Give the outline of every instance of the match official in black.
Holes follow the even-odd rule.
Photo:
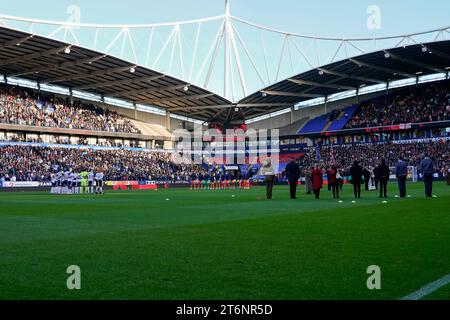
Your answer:
[[[298,181],[300,177],[300,169],[296,161],[291,161],[286,167],[285,171],[286,173],[286,178],[288,179],[290,187],[290,198],[292,199],[296,199],[296,193],[297,189]]]

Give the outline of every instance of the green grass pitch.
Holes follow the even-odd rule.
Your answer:
[[[324,190],[320,202],[305,194],[301,187],[299,201],[288,200],[288,187],[276,186],[272,202],[264,200],[264,189],[213,191],[168,190],[135,192],[109,192],[102,196],[54,196],[44,193],[0,193],[0,299],[375,299],[398,299],[450,273],[450,187],[443,183],[434,183],[434,192],[438,198],[424,199],[422,183],[407,186],[411,199],[398,199],[393,196],[398,193],[395,184],[389,185],[389,202],[383,205],[375,192],[364,192],[360,201],[352,203],[351,186],[345,186],[341,204],[331,198],[330,193]],[[81,267],[81,290],[68,290],[66,269],[70,264]],[[370,264],[381,267],[381,290],[367,290],[367,268]],[[432,299],[450,299],[450,284],[425,298]]]

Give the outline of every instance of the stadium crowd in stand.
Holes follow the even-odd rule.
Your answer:
[[[105,180],[147,180],[170,181],[188,181],[192,175],[202,174],[206,173],[202,167],[194,164],[190,160],[175,153],[122,150],[107,150],[60,148],[6,145],[0,147],[0,177],[7,181],[14,177],[16,181],[48,181],[52,172],[70,169],[76,172],[100,167],[104,169]],[[397,143],[362,144],[352,145],[313,147],[309,148],[304,157],[299,160],[300,166],[307,170],[313,167],[315,163],[320,162],[326,167],[335,164],[340,171],[347,173],[354,160],[359,161],[364,168],[373,168],[379,165],[382,159],[386,160],[388,166],[393,167],[402,156],[410,166],[418,166],[425,152],[433,159],[437,170],[442,170],[449,164],[450,154],[450,141],[439,140],[437,141]],[[317,152],[320,157],[318,161]]]
[[[202,173],[202,168],[194,164],[184,157],[174,154],[159,152],[132,151],[123,149],[117,150],[105,150],[58,148],[21,146],[8,145],[0,147],[0,177],[8,181],[13,177],[17,181],[49,181],[51,173],[63,170],[71,170],[78,172],[99,168],[104,168],[105,180],[127,180],[188,181],[191,175]]]
[[[346,125],[346,129],[384,126],[411,123],[415,123],[450,120],[450,82],[446,81],[441,83],[402,90],[398,92],[362,103],[358,110]]]
[[[43,95],[42,93],[38,96],[36,92],[17,87],[2,85],[0,88],[0,123],[46,127],[62,128],[127,133],[141,133],[131,122],[115,112],[100,109],[92,105],[87,105],[76,101],[72,107],[65,99],[56,98],[52,95],[48,96]]]
[[[304,157],[300,159],[300,165],[305,168],[312,168],[316,162],[322,162],[327,166],[334,163],[337,167],[345,172],[349,170],[355,160],[359,162],[364,168],[373,168],[379,165],[384,158],[388,166],[393,167],[402,156],[409,166],[418,166],[423,157],[426,152],[434,162],[437,170],[442,170],[445,166],[449,164],[450,154],[450,140],[437,140],[437,141],[394,143],[362,144],[334,146],[319,146],[317,151],[316,147],[310,147]],[[318,160],[317,153],[320,155]]]

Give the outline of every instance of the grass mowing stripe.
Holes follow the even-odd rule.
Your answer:
[[[172,189],[156,192],[130,192],[108,193],[101,197],[53,197],[45,193],[30,194],[26,193],[0,194],[0,253],[0,299],[251,299],[397,299],[448,273],[450,266],[447,256],[450,249],[449,223],[450,189],[445,183],[437,183],[434,188],[438,198],[424,199],[423,184],[408,184],[409,199],[389,198],[387,204],[382,204],[377,192],[366,192],[363,199],[354,204],[352,190],[345,187],[342,194],[344,203],[338,204],[327,191],[319,202],[300,192],[298,201],[290,200],[287,186],[276,188],[273,201],[264,200],[264,187],[248,190],[198,191]],[[82,290],[75,292],[66,289],[66,268],[74,263],[82,269]],[[367,289],[367,266],[376,264],[382,269],[382,290]],[[450,286],[445,286],[425,298],[448,298]],[[391,194],[395,196],[396,186],[390,185]]]
[[[447,275],[431,283],[426,285],[418,290],[402,298],[401,300],[418,300],[423,298],[438,290],[446,285],[450,283],[450,274]]]

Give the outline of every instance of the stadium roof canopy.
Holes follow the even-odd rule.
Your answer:
[[[200,87],[168,75],[92,50],[13,29],[0,27],[0,73],[7,77],[27,79],[43,84],[50,84],[99,95],[105,98],[114,98],[141,104],[160,107],[172,113],[204,121],[213,122],[239,121],[264,115],[292,107],[302,102],[316,98],[325,98],[337,94],[352,91],[358,92],[365,86],[380,85],[399,80],[439,73],[448,75],[450,68],[450,41],[423,43],[379,51],[332,63],[291,77],[259,91],[234,103],[219,95]]]
[[[270,113],[283,109],[283,104],[292,106],[304,101],[316,98],[325,98],[338,93],[352,90],[358,92],[366,86],[391,83],[398,80],[416,78],[432,74],[441,73],[448,76],[450,69],[450,41],[435,42],[419,44],[378,51],[333,63],[293,76],[257,92],[241,100],[240,104],[255,104],[268,105],[281,104],[275,108],[270,108]],[[246,114],[247,118],[262,115],[258,110],[250,110]]]
[[[95,94],[110,98],[121,99],[135,103],[161,107],[174,113],[202,120],[210,120],[216,113],[216,109],[200,108],[197,112],[184,107],[197,107],[232,104],[228,100],[207,90],[178,79],[131,63],[108,55],[74,45],[8,28],[0,27],[0,73],[8,77],[15,77],[35,81],[41,84],[50,84]]]

